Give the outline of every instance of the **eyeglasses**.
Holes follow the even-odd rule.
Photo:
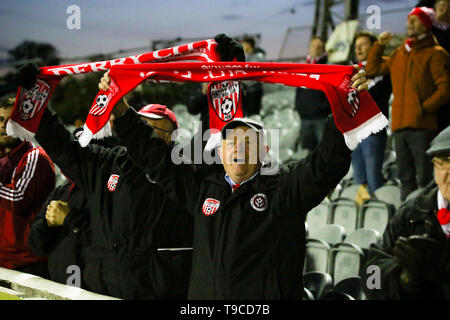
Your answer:
[[[450,156],[446,156],[448,157],[434,157],[432,160],[436,167],[442,169],[450,169]]]

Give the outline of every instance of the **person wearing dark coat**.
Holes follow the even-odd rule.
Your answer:
[[[48,256],[48,268],[50,279],[66,285],[71,274],[69,266],[77,266],[80,270],[84,271],[84,255],[85,249],[90,245],[89,213],[87,205],[87,198],[79,188],[71,182],[67,183],[56,188],[49,196],[46,202],[36,217],[30,229],[29,242],[30,249],[37,255]],[[87,289],[81,278],[80,281],[81,288]],[[52,208],[54,216],[52,217]]]
[[[268,151],[262,126],[250,119],[235,119],[222,128],[222,144],[218,151],[223,163],[199,167],[189,164],[175,165],[171,160],[172,149],[155,135],[154,130],[139,118],[133,109],[117,104],[114,109],[116,117],[115,127],[122,144],[126,146],[133,158],[164,191],[168,198],[187,208],[190,215],[195,219],[193,263],[188,299],[301,299],[303,291],[302,272],[305,253],[305,215],[322,201],[349,170],[351,152],[346,146],[343,135],[336,127],[331,116],[327,121],[323,140],[313,153],[303,160],[278,170],[273,164],[262,165],[263,157],[250,160],[260,151],[262,155]],[[354,85],[359,90],[364,89],[365,77],[360,73],[353,77]],[[254,133],[256,140],[246,141],[239,131]],[[103,90],[108,89],[108,80],[102,77]],[[237,137],[229,136],[228,131],[232,131]],[[151,136],[151,139],[138,139],[143,136]]]
[[[380,279],[378,288],[367,285],[370,280],[371,274],[362,273],[363,289],[369,299],[450,299],[450,126],[433,140],[427,154],[433,158],[435,174],[435,181],[431,182],[420,194],[405,202],[389,222],[383,236],[383,247],[373,245],[369,250],[369,254],[364,270],[370,266],[378,266]]]
[[[331,112],[331,108],[327,98],[323,92],[319,90],[314,90],[306,88],[298,87],[295,92],[295,108],[298,113],[301,120],[299,142],[302,148],[311,151],[318,145],[322,138],[326,119]],[[322,38],[317,37],[313,37],[310,42],[309,54],[307,58],[307,63],[320,64],[327,64],[328,58]]]
[[[190,270],[191,251],[173,251],[168,249],[192,247],[192,238],[193,220],[187,215],[182,213],[184,209],[176,205],[165,197],[158,185],[145,174],[133,161],[124,147],[105,148],[98,145],[91,145],[83,149],[66,129],[55,113],[49,107],[43,115],[37,134],[36,139],[69,179],[75,183],[87,197],[90,214],[91,244],[86,250],[86,265],[82,276],[89,290],[103,294],[126,299],[185,299]],[[151,110],[159,120],[151,120],[157,131],[167,139],[168,132],[177,127],[176,119],[170,109]],[[163,117],[169,114],[173,115],[174,122]],[[181,232],[174,232],[180,228]]]

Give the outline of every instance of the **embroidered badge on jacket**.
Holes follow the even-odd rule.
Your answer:
[[[212,198],[207,198],[204,203],[202,207],[202,212],[207,216],[209,216],[215,213],[218,209],[220,205],[220,201],[217,200]]]
[[[115,191],[119,178],[119,175],[113,174],[112,174],[109,179],[107,185],[108,190],[111,192]]]

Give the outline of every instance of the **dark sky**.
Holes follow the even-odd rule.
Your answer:
[[[56,47],[62,57],[74,57],[107,52],[149,45],[151,40],[178,37],[194,37],[207,38],[219,33],[225,33],[232,36],[247,33],[261,33],[261,45],[267,52],[268,58],[277,58],[287,28],[297,26],[310,26],[313,20],[314,0],[152,0],[115,1],[111,0],[86,1],[74,0],[43,0],[39,1],[23,0],[0,0],[0,58],[5,59],[7,51],[24,40],[31,40],[50,43]],[[375,32],[388,30],[404,34],[407,10],[399,13],[382,15],[382,29]],[[359,9],[362,14],[370,4],[377,4],[384,11],[396,8],[410,8],[417,2],[410,0],[391,0],[377,1],[361,0]],[[75,4],[81,8],[81,30],[69,30],[66,26],[66,21],[69,16],[66,12],[67,6]],[[298,42],[300,54],[305,52],[304,43],[308,41],[309,31],[291,34],[289,41]],[[338,6],[332,9],[337,14],[343,15],[343,6]],[[286,52],[286,56],[294,56],[297,52]]]

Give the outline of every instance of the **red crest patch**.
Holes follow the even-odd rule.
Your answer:
[[[235,117],[237,111],[240,103],[240,94],[241,96],[240,83],[237,81],[223,81],[221,82],[216,82],[211,84],[209,88],[209,94],[211,103],[212,101],[212,106],[217,116],[223,121],[227,122],[231,120]]]
[[[23,120],[28,120],[33,118],[41,109],[48,97],[50,89],[50,85],[42,79],[37,79],[34,87],[29,90],[22,87],[20,99],[21,103],[19,107],[20,118]]]
[[[202,207],[202,212],[207,216],[209,216],[215,213],[218,209],[220,205],[220,201],[217,200],[212,198],[207,198],[204,203]]]
[[[116,188],[119,179],[119,175],[113,174],[112,174],[109,179],[107,185],[108,190],[111,192],[113,192]]]

